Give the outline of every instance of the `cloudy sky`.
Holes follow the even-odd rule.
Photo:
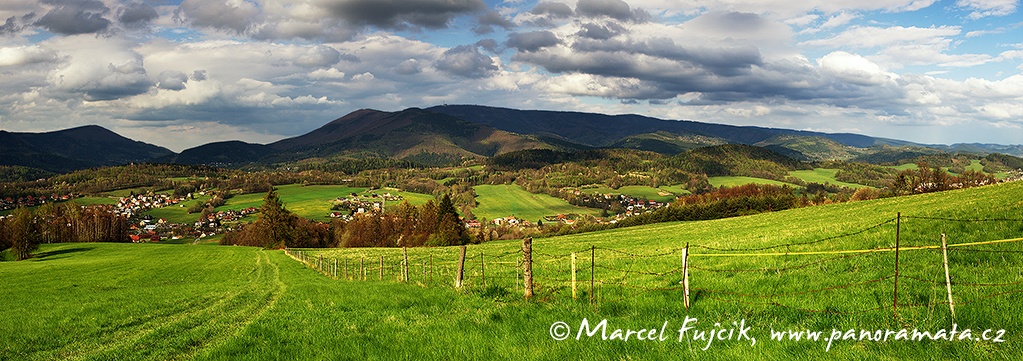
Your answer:
[[[388,111],[445,104],[478,104],[516,108],[640,114],[662,118],[865,134],[928,143],[1023,143],[1023,21],[1017,0],[547,0],[538,2],[525,0],[4,0],[0,5],[0,129],[11,131],[48,131],[95,123],[129,137],[178,150],[212,141],[237,139],[262,143],[305,133],[352,111],[366,107]]]

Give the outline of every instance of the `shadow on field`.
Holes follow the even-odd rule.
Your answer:
[[[35,258],[40,261],[44,261],[50,258],[53,258],[57,256],[80,252],[85,252],[90,251],[94,249],[94,247],[73,247],[75,248],[70,248],[48,251],[37,254]],[[64,256],[59,258],[65,258]]]

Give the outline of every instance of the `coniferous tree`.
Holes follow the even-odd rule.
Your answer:
[[[295,216],[288,210],[284,206],[275,189],[270,189],[264,198],[264,202],[260,209],[260,218],[254,223],[256,235],[260,240],[259,244],[268,249],[276,249],[292,243],[292,238],[294,235]]]
[[[468,236],[464,224],[459,216],[455,207],[449,194],[445,194],[442,198],[438,207],[437,220],[437,230],[435,234],[439,245],[451,246],[454,245],[463,245],[468,243]]]

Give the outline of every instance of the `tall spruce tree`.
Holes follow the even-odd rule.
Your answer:
[[[445,194],[442,198],[438,207],[438,221],[436,235],[438,244],[447,246],[458,245],[464,245],[468,243],[469,239],[465,226],[458,214],[449,194]]]
[[[255,225],[257,233],[256,236],[260,239],[260,243],[264,248],[271,249],[276,249],[281,248],[292,243],[294,235],[295,221],[295,216],[288,210],[284,206],[275,189],[271,188],[264,198],[264,202],[260,209],[260,218],[256,221]]]

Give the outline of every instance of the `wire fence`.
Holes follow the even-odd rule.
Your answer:
[[[706,299],[749,307],[775,307],[807,312],[845,315],[904,309],[947,306],[954,315],[953,307],[1023,294],[1023,238],[1012,238],[1023,236],[1023,219],[999,218],[977,219],[907,216],[899,215],[872,225],[821,238],[752,247],[729,247],[713,244],[693,244],[647,253],[603,246],[592,246],[571,251],[550,252],[560,246],[548,244],[511,249],[476,247],[467,252],[465,247],[390,249],[285,250],[287,254],[327,276],[340,280],[405,282],[428,287],[448,287],[507,295],[525,292],[538,300],[579,299],[595,304],[624,301],[655,295],[698,305]],[[867,244],[875,247],[855,248],[846,246]],[[527,253],[531,273],[525,274]],[[951,242],[940,242],[947,234]],[[978,239],[983,236],[1002,239]]]

